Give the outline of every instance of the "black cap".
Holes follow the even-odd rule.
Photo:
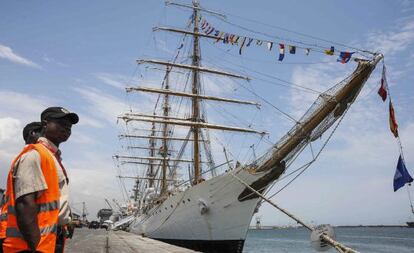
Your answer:
[[[74,124],[78,123],[79,119],[78,115],[76,113],[72,113],[70,112],[66,109],[62,107],[50,107],[46,109],[41,113],[41,120],[43,121],[49,119],[59,119],[65,117],[69,118],[70,119],[72,124]]]
[[[42,129],[42,123],[40,122],[32,122],[28,124],[23,128],[23,138],[25,141],[26,142],[29,135],[29,133],[33,132],[40,132]]]

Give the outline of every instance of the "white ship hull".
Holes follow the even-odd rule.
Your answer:
[[[256,197],[245,200],[239,201],[237,197],[247,188],[228,173],[222,175],[203,182],[184,191],[171,196],[160,205],[153,208],[147,212],[147,214],[137,216],[129,228],[131,232],[144,235],[153,238],[186,247],[205,252],[242,252],[244,241],[246,237],[251,219],[260,199]],[[266,174],[266,172],[251,174],[242,169],[237,169],[234,173],[244,181],[250,184]]]

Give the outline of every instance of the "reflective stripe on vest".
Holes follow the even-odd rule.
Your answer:
[[[10,227],[6,229],[6,233],[7,237],[15,238],[19,238],[23,239],[23,235],[21,233],[18,229],[13,227]],[[57,232],[57,224],[54,225],[42,228],[40,228],[40,232],[41,236],[52,233],[56,234]]]
[[[45,212],[49,211],[58,210],[59,208],[59,200],[56,200],[51,202],[45,203],[43,203],[37,204],[39,208],[39,212]],[[14,215],[16,215],[16,211],[14,207],[12,206],[8,206],[8,213]]]
[[[6,237],[7,220],[8,206],[8,200],[9,200],[7,192],[4,192],[2,198],[1,202],[0,221],[0,239],[5,239]]]

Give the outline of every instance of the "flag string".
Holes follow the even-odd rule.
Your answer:
[[[231,16],[254,23],[272,28],[278,29],[284,31],[294,34],[313,39],[340,46],[346,48],[347,48],[363,53],[372,54],[370,55],[374,55],[376,54],[365,49],[362,49],[358,48],[342,43],[329,40],[312,35],[311,35],[304,33],[295,31],[279,26],[268,24],[263,22],[248,18],[236,15],[237,14],[222,12],[227,16]],[[322,48],[324,48],[323,47],[316,44],[314,45]],[[222,21],[226,22],[226,20],[222,18]],[[232,23],[227,21],[227,23],[233,25]],[[243,29],[245,28],[239,25],[238,26]],[[364,56],[368,58],[370,57],[366,56]]]
[[[381,83],[385,83],[385,88],[388,95],[389,100],[391,104],[392,105],[393,105],[393,101],[389,87],[386,75],[386,68],[387,70],[385,63],[385,56],[382,61],[383,65],[383,70]],[[399,133],[396,138],[399,148],[399,150],[403,160],[405,160],[404,157],[403,147],[402,144],[401,139]]]
[[[229,44],[239,46],[239,53],[241,56],[243,48],[250,47],[254,40],[257,46],[266,45],[269,51],[272,51],[273,46],[277,45],[279,49],[279,56],[278,60],[282,62],[285,57],[285,49],[287,48],[288,54],[296,54],[296,48],[304,49],[305,55],[309,55],[311,51],[321,53],[332,56],[336,55],[340,57],[336,61],[343,63],[348,63],[352,59],[357,59],[351,56],[356,52],[365,57],[367,57],[359,51],[354,52],[342,51],[336,52],[334,45],[327,49],[316,44],[312,44],[276,36],[272,36],[262,32],[258,32],[227,21],[223,21],[252,33],[263,35],[269,38],[276,38],[276,40],[263,39],[250,36],[245,36],[224,32],[213,27],[204,17],[200,16],[199,18],[200,28],[206,35],[210,36],[218,42],[222,40],[224,44]],[[293,42],[293,44],[288,44],[285,42]]]
[[[403,148],[400,135],[398,133],[398,125],[396,120],[394,108],[393,107],[392,98],[387,80],[386,74],[386,70],[385,59],[382,60],[383,65],[381,77],[381,85],[378,91],[379,96],[382,98],[383,102],[385,102],[388,96],[389,102],[389,120],[390,130],[393,134],[396,139],[399,149],[399,153],[400,153],[398,162],[396,170],[394,177],[394,191],[395,191],[407,184],[407,190],[411,208],[412,208],[412,203],[410,194],[409,187],[413,181],[413,179],[406,168],[404,155]]]

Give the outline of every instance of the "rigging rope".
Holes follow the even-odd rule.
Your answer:
[[[275,193],[270,196],[269,198],[272,198],[286,188],[302,174],[315,162],[322,152],[330,140],[334,133],[337,129],[344,118],[346,114],[350,107],[350,104],[349,106],[345,111],[329,135],[327,139],[323,144],[321,148],[313,159],[306,165],[305,166],[302,171],[291,180],[284,186]]]
[[[312,225],[308,224],[307,224],[283,208],[282,208],[263,195],[258,191],[253,188],[247,183],[237,176],[232,172],[228,173],[247,188],[254,194],[255,194],[263,200],[261,201],[265,201],[267,202],[274,207],[294,220],[299,224],[311,231],[315,231],[315,229]],[[344,253],[346,252],[351,253],[357,253],[357,251],[347,247],[344,245],[336,241],[325,233],[321,233],[320,238],[320,239],[324,241],[333,247],[339,252]]]
[[[276,106],[267,100],[263,97],[259,95],[251,89],[250,89],[243,85],[239,82],[235,81],[235,83],[236,83],[240,86],[254,95],[260,99],[280,113],[285,116],[290,120],[294,122],[294,123],[298,123],[298,121],[292,116],[285,112],[281,109]],[[218,66],[217,64],[214,65]]]
[[[242,87],[253,94],[254,95],[279,112],[295,123],[298,123],[298,121],[290,115],[279,108],[273,104],[263,97],[257,94],[257,93],[241,84],[242,83],[235,82],[237,83]]]
[[[320,94],[321,92],[311,88],[301,85],[290,82],[272,75],[266,74],[262,72],[255,70],[251,68],[247,68],[239,64],[232,62],[229,61],[224,58],[221,58],[221,60],[230,64],[241,68],[248,73],[250,71],[257,74],[273,79],[274,79],[286,84],[286,85],[279,83],[271,82],[275,84],[282,86],[295,88],[302,91],[307,92],[313,93]],[[216,48],[222,52],[234,57],[237,57],[227,51],[217,47],[214,48]],[[269,82],[269,81],[252,76],[254,75],[248,74],[249,76],[253,77],[253,79],[261,80],[262,81]],[[206,57],[211,60],[213,59],[210,57]],[[328,63],[330,62],[325,62]]]
[[[221,59],[221,60],[244,69],[246,71],[250,71],[257,74],[273,79],[274,79],[286,84],[277,83],[273,83],[281,86],[290,87],[297,89],[301,91],[317,94],[321,94],[322,92],[305,86],[293,83],[272,75],[267,74],[251,68],[248,68],[244,66],[228,61],[225,59]],[[262,79],[261,79],[250,74],[248,75],[254,78],[253,79],[261,80],[262,81],[269,82],[269,81]],[[233,55],[220,48],[218,49],[230,55]]]

